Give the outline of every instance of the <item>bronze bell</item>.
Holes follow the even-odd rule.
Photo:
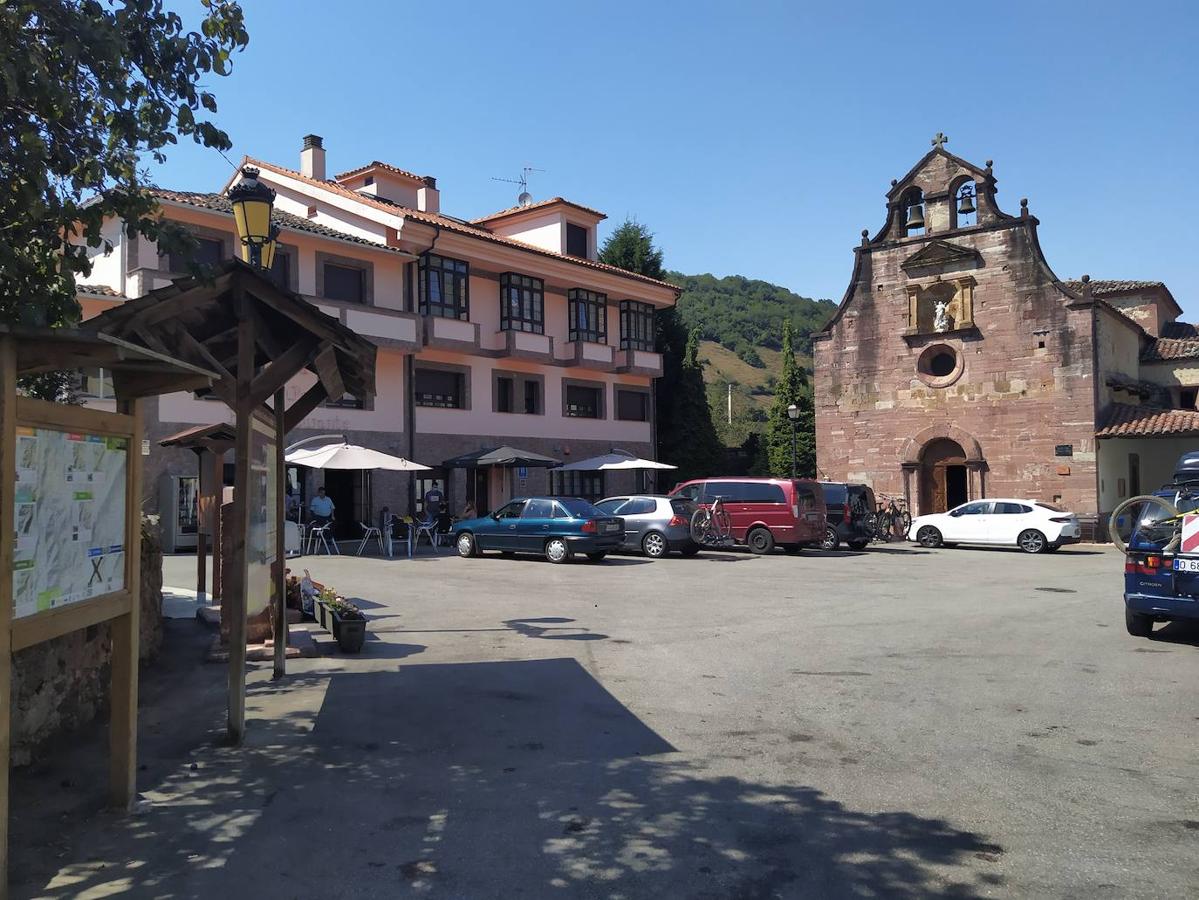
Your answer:
[[[914,229],[923,228],[925,224],[921,205],[912,205],[909,209],[906,224],[907,229]]]
[[[976,212],[976,208],[973,202],[973,194],[966,193],[961,196],[958,211],[959,215],[966,215]]]

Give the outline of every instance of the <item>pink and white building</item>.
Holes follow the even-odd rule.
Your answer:
[[[329,177],[321,137],[305,137],[298,170],[251,158],[245,160],[276,193],[275,212],[281,230],[274,274],[287,286],[377,345],[377,395],[327,406],[310,415],[292,437],[345,433],[347,440],[437,467],[423,479],[396,473],[317,473],[306,477],[304,495],[325,483],[344,519],[369,519],[385,504],[395,512],[408,512],[434,477],[441,482],[455,511],[470,498],[482,511],[517,493],[556,492],[592,496],[642,487],[638,474],[550,473],[543,469],[446,469],[440,464],[465,453],[507,445],[569,462],[619,449],[654,459],[653,382],[663,365],[653,346],[653,311],[676,303],[677,287],[597,262],[597,228],[604,214],[558,197],[468,220],[443,213],[437,181],[378,161]],[[152,241],[125,236],[115,220],[105,235],[113,250],[97,252],[89,285],[78,286],[85,317],[164,285],[187,272],[186,262],[161,255]],[[150,402],[146,425],[153,446],[146,470],[148,486],[164,475],[194,475],[196,459],[189,451],[161,449],[156,440],[196,425],[232,419],[221,402],[175,393]],[[237,237],[226,192],[241,173],[214,193],[158,190],[164,216],[186,225],[199,240],[202,263],[236,257]],[[104,404],[105,378],[87,378],[89,402]],[[286,389],[296,397],[309,386],[299,379]]]

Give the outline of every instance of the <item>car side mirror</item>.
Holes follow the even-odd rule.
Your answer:
[[[948,515],[955,518],[961,516],[962,514],[961,510],[953,510]]]

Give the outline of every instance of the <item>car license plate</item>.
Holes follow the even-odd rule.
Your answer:
[[[619,525],[616,523],[605,523],[604,528],[604,532],[615,532],[619,530]]]
[[[1174,570],[1177,571],[1199,573],[1199,559],[1188,559],[1176,558],[1174,561]]]

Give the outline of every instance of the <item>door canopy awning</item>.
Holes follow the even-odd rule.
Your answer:
[[[428,471],[430,467],[365,447],[343,443],[313,447],[306,447],[294,450],[285,456],[286,463],[318,469],[364,470],[415,471]]]
[[[609,453],[583,460],[572,462],[561,466],[560,471],[602,471],[625,470],[675,470],[677,466],[637,457],[625,451],[615,449]]]
[[[533,452],[509,446],[503,446],[498,448],[484,449],[461,455],[444,461],[442,465],[445,468],[474,468],[494,466],[511,467],[552,468],[560,465],[560,460]]]

